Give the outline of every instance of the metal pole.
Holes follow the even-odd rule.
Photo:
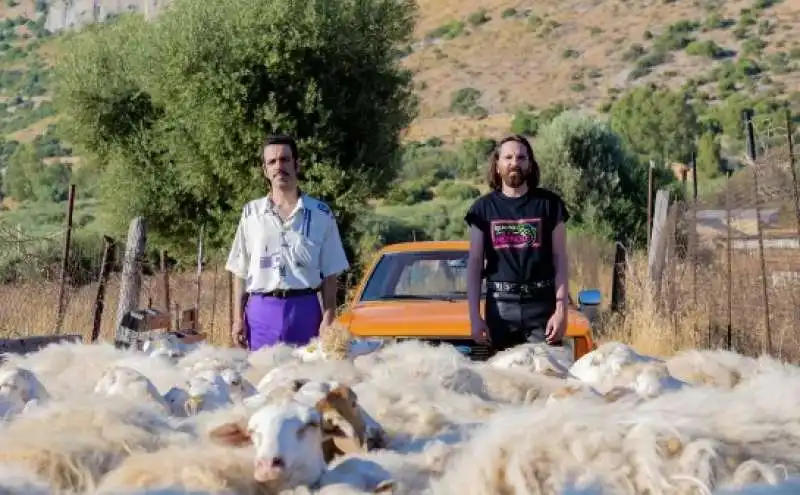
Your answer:
[[[763,232],[761,224],[760,191],[758,179],[758,172],[756,164],[756,151],[753,122],[752,124],[753,111],[750,109],[746,109],[742,112],[746,128],[747,144],[748,153],[751,163],[754,183],[756,223],[759,251],[759,257],[762,279],[762,296],[764,305],[765,333],[764,352],[769,355],[772,355],[772,342],[771,335],[770,312],[764,247],[763,236]]]
[[[786,122],[787,140],[789,156],[789,163],[793,181],[793,191],[794,195],[798,237],[800,235],[800,191],[798,191],[798,181],[796,167],[796,160],[794,155],[793,142],[793,132],[794,132],[791,112],[787,107],[786,112]]]
[[[65,237],[63,249],[59,288],[55,333],[59,334],[62,328],[65,310],[65,289],[68,267],[70,251],[71,237],[73,225],[73,218],[75,191],[75,184],[70,184],[68,200]]]
[[[653,212],[652,208],[653,194],[653,176],[654,164],[653,160],[649,160],[648,179],[648,188],[647,211],[647,247],[649,252],[651,241],[652,219]]]

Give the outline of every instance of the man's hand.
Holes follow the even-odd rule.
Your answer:
[[[236,319],[232,325],[231,334],[234,346],[242,348],[247,350],[246,331],[246,326],[243,319]]]
[[[481,344],[487,345],[491,345],[491,340],[489,332],[488,326],[483,318],[479,317],[471,319],[471,335],[472,339]]]
[[[567,304],[561,300],[556,303],[556,308],[553,314],[549,319],[547,323],[545,336],[547,344],[552,344],[560,342],[563,338],[566,332],[567,320]]]

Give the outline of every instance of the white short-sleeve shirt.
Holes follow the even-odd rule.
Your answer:
[[[285,222],[281,219],[273,202],[268,196],[251,201],[244,206],[225,268],[239,278],[246,280],[247,293],[268,292],[278,289],[295,289],[318,288],[325,277],[342,273],[350,267],[344,250],[335,218],[330,208],[323,202],[302,193],[295,209]]]

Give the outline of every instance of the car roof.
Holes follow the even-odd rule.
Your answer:
[[[395,243],[384,246],[380,251],[381,254],[388,253],[400,253],[450,250],[469,251],[469,241],[465,240],[449,240],[447,241],[415,241]]]

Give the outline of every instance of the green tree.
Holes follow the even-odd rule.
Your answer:
[[[721,162],[721,148],[720,144],[713,133],[706,132],[701,135],[697,145],[697,153],[696,164],[699,177],[713,178],[719,175]]]
[[[5,193],[11,197],[18,201],[28,201],[37,199],[35,186],[37,175],[44,170],[44,165],[38,157],[34,146],[30,143],[25,143],[18,146],[8,160],[5,176]]]
[[[574,223],[606,238],[640,245],[645,238],[648,170],[635,157],[627,151],[621,139],[611,128],[608,123],[570,111],[558,115],[551,123],[541,129],[535,144],[535,150],[540,167],[543,186],[559,192],[572,216]],[[654,175],[656,187],[662,187],[675,180],[667,168],[659,167]]]
[[[121,228],[134,215],[143,214],[149,225],[149,238],[178,254],[187,253],[200,225],[205,223],[210,247],[228,247],[244,202],[264,194],[264,181],[260,171],[260,146],[267,132],[286,132],[298,137],[303,163],[303,189],[331,204],[337,216],[349,257],[354,262],[358,235],[353,222],[370,197],[383,193],[397,174],[401,132],[412,120],[416,106],[409,72],[398,66],[397,48],[410,44],[416,10],[414,1],[376,0],[345,2],[278,0],[272,2],[177,0],[152,23],[133,16],[107,26],[92,26],[74,37],[57,69],[59,83],[55,101],[71,118],[69,141],[102,171],[101,194]]]
[[[699,127],[697,114],[689,102],[685,93],[648,85],[635,88],[622,96],[611,106],[610,117],[612,129],[623,138],[627,146],[642,159],[655,159],[660,162],[675,161],[688,162],[694,149],[694,143]]]

